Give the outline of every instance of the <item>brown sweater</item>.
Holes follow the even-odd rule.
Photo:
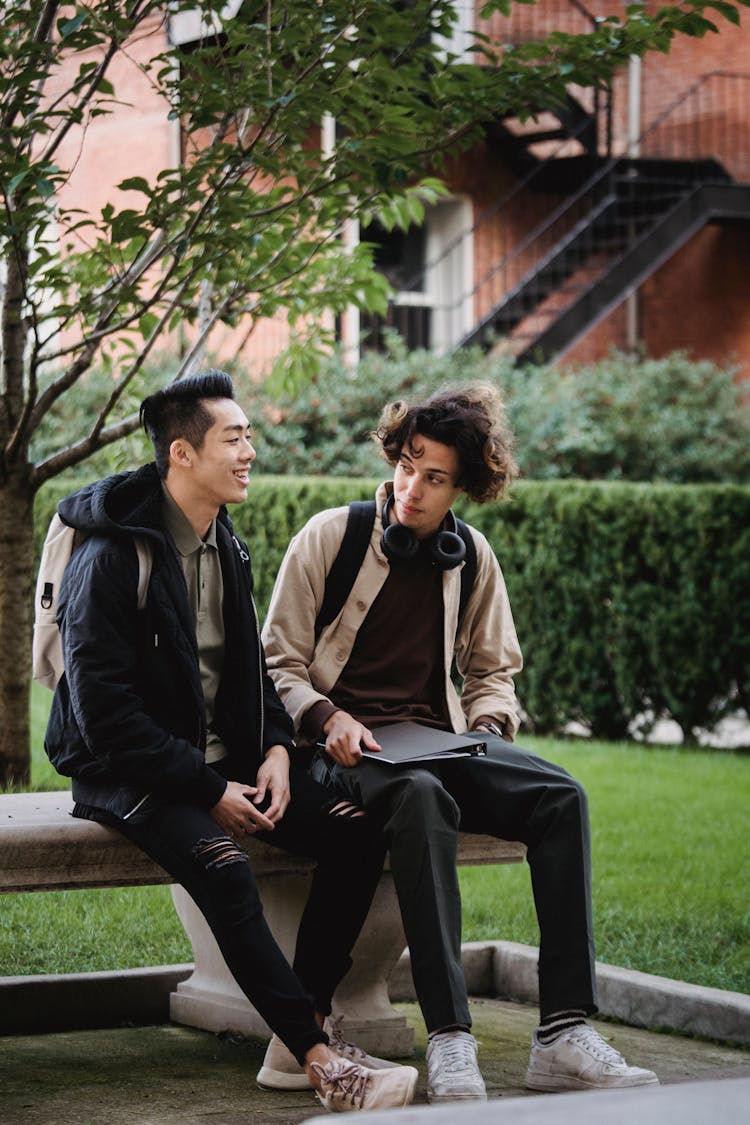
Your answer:
[[[369,728],[394,722],[412,720],[444,729],[450,725],[443,690],[443,597],[441,572],[421,550],[414,560],[391,562],[388,576],[360,628],[346,666],[330,693],[331,705],[320,703],[311,708],[303,724],[308,737],[319,737],[324,723],[334,710],[343,709]]]

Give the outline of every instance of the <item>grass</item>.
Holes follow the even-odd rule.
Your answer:
[[[749,860],[750,757],[715,751],[534,739],[523,739],[528,747],[564,766],[584,783],[589,795],[592,830],[594,913],[598,960],[711,987],[750,992],[750,907],[747,896]],[[465,937],[474,940],[499,937],[534,944],[539,942],[527,867],[462,869]]]
[[[595,742],[524,738],[525,745],[568,769],[585,784],[590,798],[593,845],[594,911],[599,961],[717,988],[750,993],[750,912],[746,890],[749,853],[750,757],[722,752]],[[179,962],[192,959],[190,947],[172,908],[168,887],[4,895],[0,951],[0,971],[5,974],[87,971]],[[461,870],[465,940],[504,939],[537,945],[538,935],[526,865]],[[66,784],[53,772],[41,750],[32,757],[33,788],[60,789]],[[49,695],[33,692],[33,745],[40,747]]]
[[[30,713],[32,756],[31,768],[32,782],[30,788],[35,791],[52,791],[70,788],[70,780],[59,775],[49,761],[43,748],[44,734],[53,694],[32,680],[31,688]]]

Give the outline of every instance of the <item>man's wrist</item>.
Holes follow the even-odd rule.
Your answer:
[[[300,729],[306,740],[311,741],[321,740],[324,726],[338,709],[329,699],[321,698],[303,714],[300,725]]]
[[[342,709],[336,707],[328,716],[323,724],[322,723],[321,731],[324,737],[329,733],[332,721],[335,716],[342,713]]]
[[[505,739],[505,733],[502,727],[497,724],[493,721],[483,719],[476,723],[473,729],[476,731],[483,730],[500,739]]]
[[[290,752],[289,748],[280,743],[278,743],[269,747],[264,753],[264,760],[266,760],[277,751],[282,752],[288,759],[290,756]]]

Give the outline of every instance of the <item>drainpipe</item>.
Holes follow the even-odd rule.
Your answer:
[[[341,318],[341,335],[342,357],[345,366],[355,368],[359,362],[360,356],[360,309],[353,305],[349,305],[343,312]],[[345,221],[343,229],[343,241],[347,252],[352,252],[359,243],[360,237],[360,224],[358,219],[351,218]]]
[[[632,160],[640,156],[640,139],[642,131],[642,122],[641,89],[642,77],[641,58],[632,55],[629,60],[628,72],[627,154]],[[627,351],[636,351],[640,343],[641,331],[638,289],[630,292],[625,299],[625,346]]]
[[[358,307],[350,306],[341,314],[341,348],[344,365],[355,368],[359,360],[360,315]],[[330,157],[335,150],[336,128],[335,118],[330,114],[324,113],[321,125],[321,151],[324,159]],[[358,219],[348,219],[343,223],[342,238],[346,251],[352,251],[359,242],[360,225]]]
[[[168,166],[174,169],[180,168],[183,158],[182,120],[179,114],[169,114],[167,124]],[[175,344],[181,361],[184,360],[190,349],[184,327],[176,329],[175,338]],[[175,80],[179,79],[180,62],[178,53],[175,51],[173,67]],[[176,41],[173,35],[172,19],[170,19],[167,26],[170,46],[174,46]]]

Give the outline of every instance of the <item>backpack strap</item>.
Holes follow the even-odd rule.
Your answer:
[[[463,540],[466,547],[465,562],[460,575],[460,595],[458,617],[458,624],[460,625],[467,603],[472,591],[476,576],[477,568],[477,558],[476,547],[468,525],[456,517],[456,530]]]
[[[376,509],[375,500],[355,501],[350,503],[344,535],[336,557],[327,575],[323,601],[315,623],[315,636],[316,642],[324,628],[334,620],[343,607],[361,567],[369,544],[374,523]]]

